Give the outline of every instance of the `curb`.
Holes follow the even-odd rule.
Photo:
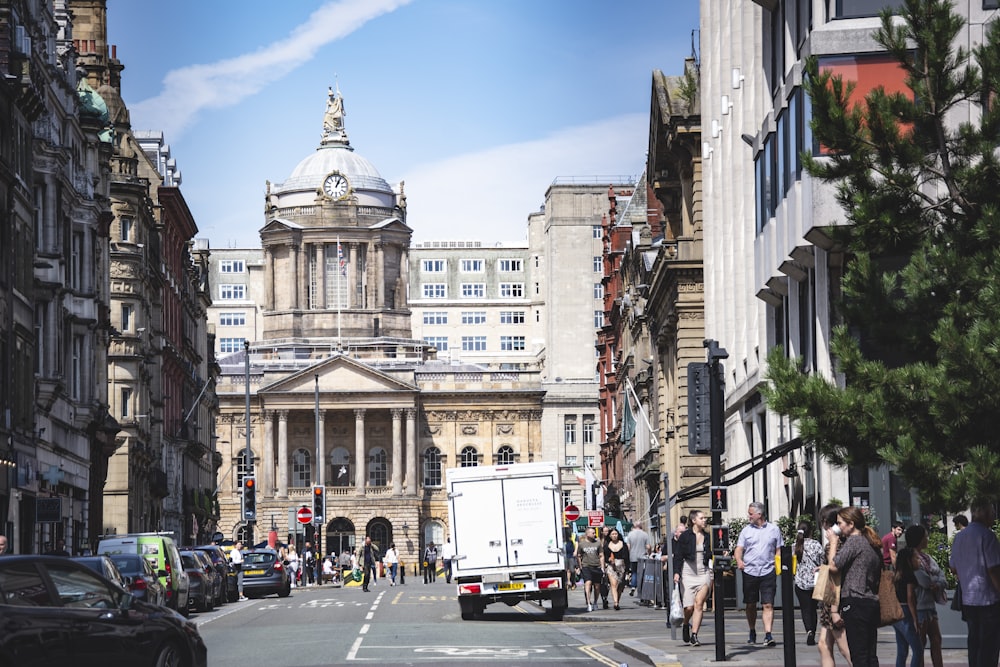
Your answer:
[[[656,667],[681,667],[681,663],[676,655],[663,652],[639,640],[616,640],[613,644],[615,649],[637,658]]]

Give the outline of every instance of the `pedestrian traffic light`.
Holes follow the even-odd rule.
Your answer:
[[[717,553],[729,550],[729,542],[730,538],[729,527],[728,525],[715,525],[711,526],[712,544],[713,552]]]
[[[710,394],[710,364],[693,362],[688,364],[688,441],[689,455],[702,455],[711,453],[711,417]]]
[[[243,481],[243,517],[245,521],[256,521],[256,486],[255,477],[251,476],[246,476]]]
[[[322,485],[313,485],[313,522],[316,524],[320,524],[324,521],[325,509],[325,487]]]
[[[714,512],[717,511],[728,511],[728,488],[724,486],[710,486],[710,510]]]

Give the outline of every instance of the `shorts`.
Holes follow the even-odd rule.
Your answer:
[[[768,604],[773,605],[776,591],[776,577],[774,573],[770,573],[759,577],[743,572],[743,598],[745,603],[755,603],[759,601],[763,604]]]
[[[918,609],[917,612],[918,619],[918,623],[922,624],[928,621],[937,620],[938,616],[936,609],[923,609],[925,610]]]
[[[581,569],[582,580],[586,582],[588,581],[599,585],[601,582],[603,577],[603,573],[600,567],[588,567],[586,566]]]

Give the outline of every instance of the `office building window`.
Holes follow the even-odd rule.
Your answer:
[[[584,465],[588,467],[593,468],[595,464],[596,460],[594,455],[584,455]]]
[[[575,445],[577,441],[577,425],[575,419],[571,418],[567,418],[564,424],[564,444],[569,445]]]
[[[246,316],[245,312],[224,312],[220,314],[220,326],[246,326]]]
[[[123,242],[131,242],[133,237],[133,218],[120,218],[120,240]]]
[[[594,256],[593,259],[593,271],[600,274],[603,270],[603,259],[599,256]]]
[[[484,271],[484,260],[480,259],[462,259],[460,262],[461,272],[466,273],[480,273]]]
[[[571,455],[567,454],[565,457],[565,466],[577,466],[578,459],[577,455]]]
[[[595,443],[596,422],[592,421],[583,421],[583,445],[591,445]]]
[[[426,259],[422,261],[422,268],[424,273],[438,273],[446,271],[446,261],[442,259]]]
[[[425,311],[423,314],[423,324],[428,325],[444,325],[448,324],[448,313],[445,311]]]
[[[470,325],[468,324],[476,325],[485,324],[487,319],[486,311],[462,311],[461,316],[461,320],[462,324]]]
[[[463,298],[485,298],[485,283],[461,283],[461,294]]]
[[[231,354],[243,350],[246,338],[224,337],[219,339],[219,349],[221,354]]]
[[[596,310],[598,311],[594,311],[594,324],[595,328],[600,328],[604,326],[604,311],[600,310]]]
[[[525,336],[500,336],[500,347],[502,351],[525,351]]]
[[[601,225],[592,225],[592,235],[594,239],[598,239],[602,238],[603,233]]]
[[[220,260],[220,273],[245,273],[245,264],[244,260]]]
[[[427,344],[433,346],[439,351],[444,351],[448,350],[448,338],[446,337],[428,336],[423,339]]]
[[[523,260],[519,259],[499,259],[499,267],[501,272],[519,272],[523,271]]]
[[[594,299],[603,299],[604,295],[604,289],[602,283],[594,283]]]
[[[125,419],[132,417],[132,408],[131,404],[132,398],[132,389],[124,387],[120,391],[120,416]]]
[[[134,308],[132,305],[124,304],[121,307],[121,328],[122,332],[130,332],[133,327],[133,322]]]
[[[524,296],[524,283],[500,283],[500,298],[520,298]]]
[[[486,343],[486,336],[462,336],[462,351],[486,351],[487,348]]]
[[[500,311],[500,324],[525,324],[525,311]]]
[[[442,283],[424,283],[422,286],[422,294],[423,298],[446,298],[447,294],[446,284]]]
[[[246,296],[246,286],[241,284],[220,284],[220,300],[243,300]]]

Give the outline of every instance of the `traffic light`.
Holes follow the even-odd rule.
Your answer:
[[[693,362],[688,364],[688,411],[687,415],[688,423],[688,447],[690,455],[702,455],[711,453],[711,419],[710,396],[710,366],[706,363]]]
[[[729,550],[729,542],[730,538],[729,527],[728,525],[715,525],[711,526],[712,544],[713,552],[718,553]]]
[[[321,485],[313,485],[313,522],[318,525],[324,521],[325,509],[325,487]]]
[[[246,476],[243,481],[243,517],[245,521],[256,521],[256,486],[255,477],[251,476]]]
[[[723,512],[728,510],[728,488],[724,486],[710,486],[710,510],[714,512],[717,511]]]

